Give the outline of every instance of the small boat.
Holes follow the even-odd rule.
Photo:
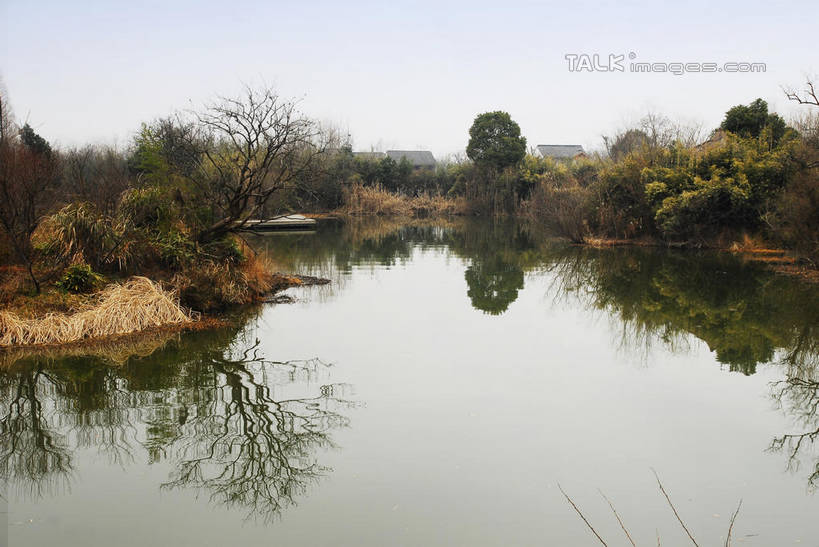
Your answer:
[[[251,231],[266,231],[289,230],[311,230],[315,229],[317,222],[315,219],[309,218],[299,214],[288,214],[279,216],[265,220],[248,220],[241,229]]]

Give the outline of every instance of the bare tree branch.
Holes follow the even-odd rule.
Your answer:
[[[783,88],[784,93],[789,100],[806,105],[819,106],[819,96],[817,96],[817,92],[814,84],[811,80],[807,80],[806,87],[802,90],[797,91],[792,88]]]

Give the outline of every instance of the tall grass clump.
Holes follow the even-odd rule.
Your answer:
[[[411,210],[405,197],[387,190],[380,186],[366,186],[359,184],[354,184],[345,192],[342,212],[351,215],[383,215],[392,216],[409,215]]]
[[[98,294],[86,307],[72,314],[51,313],[37,319],[24,319],[11,312],[0,310],[0,346],[60,344],[74,342],[89,338],[96,338],[133,333],[154,327],[188,323],[194,320],[194,316],[180,306],[175,294],[144,277],[135,277],[121,284],[111,284]]]
[[[359,184],[354,184],[344,193],[344,204],[339,213],[353,216],[364,215],[420,217],[464,215],[468,209],[465,197],[447,197],[439,195],[424,193],[414,196],[410,196],[389,191],[380,185],[370,186]]]

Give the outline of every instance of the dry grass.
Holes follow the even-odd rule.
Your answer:
[[[763,254],[783,254],[784,250],[771,248],[761,237],[750,235],[744,232],[739,238],[735,238],[729,245],[719,240],[715,243],[722,248],[726,248],[732,252]]]
[[[463,197],[453,198],[423,194],[419,196],[411,197],[393,193],[386,190],[379,186],[375,187],[366,187],[362,185],[354,185],[345,192],[344,206],[337,212],[343,215],[355,216],[364,215],[417,217],[453,216],[467,214],[469,205]]]
[[[207,262],[198,264],[175,275],[171,281],[185,305],[201,311],[221,310],[233,306],[257,302],[281,285],[280,281],[272,272],[274,265],[265,255],[249,254],[248,258],[239,265],[224,263]]]
[[[389,192],[380,187],[366,187],[362,185],[354,185],[345,193],[344,200],[345,205],[340,212],[350,215],[370,215],[407,216],[412,212],[405,197]]]
[[[69,343],[91,338],[98,338],[133,333],[155,327],[188,323],[196,318],[181,308],[175,294],[165,290],[159,285],[144,277],[135,277],[121,284],[111,284],[103,290],[83,309],[71,314],[51,313],[37,319],[25,319],[10,311],[0,311],[0,347],[57,344]]]

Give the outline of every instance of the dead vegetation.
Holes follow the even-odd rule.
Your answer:
[[[166,325],[178,325],[192,322],[198,318],[197,314],[187,311],[180,306],[177,296],[172,292],[144,277],[134,277],[123,283],[111,284],[92,298],[82,309],[72,313],[50,313],[38,318],[23,318],[12,312],[0,310],[0,346],[21,346],[71,343],[90,338],[99,338],[132,333]]]
[[[342,215],[354,216],[367,215],[423,218],[430,217],[441,217],[463,215],[469,213],[468,205],[464,197],[447,197],[439,195],[422,194],[415,196],[409,196],[391,192],[380,186],[365,186],[357,183],[345,191],[344,204],[338,213]]]

